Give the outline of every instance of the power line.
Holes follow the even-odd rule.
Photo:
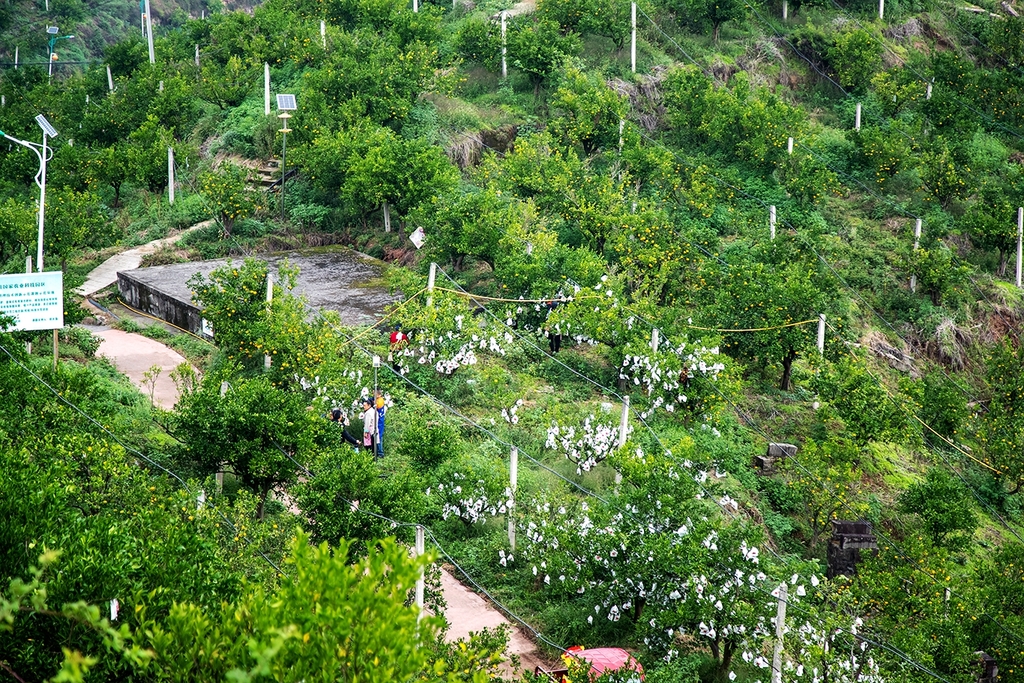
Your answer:
[[[191,497],[195,498],[196,494],[183,478],[171,470],[145,455],[133,447],[125,443],[116,435],[82,409],[63,396],[41,377],[25,365],[4,346],[0,343],[0,349],[17,365],[52,393],[59,401],[79,414],[127,451],[135,455],[154,467],[162,471],[177,481],[181,486]],[[284,571],[261,550],[257,548],[256,552],[280,575],[286,575]],[[214,508],[224,523],[237,535],[237,529],[220,509]],[[247,545],[252,545],[252,541],[240,535],[245,539]]]

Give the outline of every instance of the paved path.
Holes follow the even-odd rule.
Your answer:
[[[85,283],[75,291],[82,296],[90,296],[117,281],[117,272],[135,269],[141,265],[144,256],[155,252],[163,246],[173,244],[179,240],[184,234],[192,230],[210,225],[213,221],[207,220],[190,227],[178,234],[151,242],[125,251],[109,258],[90,272]]]
[[[153,395],[154,403],[162,408],[169,410],[173,408],[179,397],[177,387],[169,375],[180,364],[187,361],[184,357],[160,342],[139,335],[108,328],[91,329],[102,341],[97,354],[105,356],[146,395],[150,394],[150,387],[143,383],[143,376],[153,365],[160,367],[161,371],[157,378]]]
[[[447,570],[442,568],[441,584],[447,607],[445,615],[450,625],[445,640],[452,642],[460,638],[467,638],[470,632],[478,632],[486,627],[493,628],[505,623],[512,626],[508,651],[519,656],[522,670],[532,673],[537,665],[551,669],[551,665],[539,652],[535,644],[515,625],[510,623],[489,601],[475,593],[461,583]]]

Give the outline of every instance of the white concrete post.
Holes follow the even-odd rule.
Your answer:
[[[432,308],[433,302],[433,298],[432,294],[435,286],[437,263],[431,262],[428,276],[427,293],[427,306]]]
[[[46,170],[48,157],[47,144],[47,136],[45,131],[42,136],[41,177],[40,194],[38,216],[38,230],[36,264],[39,272],[43,272],[44,268],[43,263],[44,221],[45,205],[46,183]]]
[[[636,2],[631,2],[631,72],[635,74],[636,72],[636,47],[637,25],[637,6]]]
[[[500,14],[501,36],[501,57],[502,79],[507,78],[507,55],[506,32],[506,11],[502,10]]]
[[[27,255],[26,260],[26,265],[25,274],[32,274],[32,257]],[[31,355],[32,345],[31,340],[25,342],[26,353]]]
[[[861,127],[862,104],[859,101],[856,106],[855,125],[855,130],[859,131]]]
[[[199,46],[197,43],[195,46],[195,64],[197,68],[200,67],[200,55]]]
[[[421,565],[419,576],[416,581],[415,588],[415,603],[418,609],[418,620],[422,620],[424,605],[425,575],[425,570]],[[415,553],[417,558],[423,557],[425,551],[424,527],[421,525],[416,525],[415,540]]]
[[[384,223],[384,229],[386,233],[391,233],[391,218],[390,209],[389,205],[387,201],[383,201],[382,206],[383,215]]]
[[[772,683],[782,683],[782,664],[783,642],[785,625],[788,590],[788,585],[784,582],[779,587],[778,603],[776,621],[776,637],[774,647],[772,670]]]
[[[782,7],[782,17],[785,22],[788,18],[788,0],[783,0]]]
[[[111,69],[109,65],[106,65],[106,69],[108,84],[108,89],[111,93],[114,89],[114,87]]]
[[[273,297],[273,275],[268,271],[266,282],[266,296],[267,310],[269,315]],[[264,365],[265,369],[269,369],[272,364],[272,360],[270,354],[265,354],[264,361]]]
[[[270,70],[269,63],[265,62],[264,69],[264,80],[265,102],[265,115],[268,116],[271,114],[270,86]]]
[[[1018,236],[1017,245],[1016,278],[1016,286],[1021,289],[1022,283],[1022,255],[1024,255],[1022,251],[1022,242],[1024,242],[1024,207],[1019,207],[1017,217]]]
[[[169,204],[173,204],[175,200],[175,186],[174,163],[174,152],[173,147],[168,147],[168,172]]]
[[[0,107],[5,107],[6,105],[6,100],[5,95],[0,95]]]
[[[788,141],[788,154],[791,155],[793,154],[794,144],[794,138],[789,136]]]
[[[922,221],[920,218],[916,220],[915,227],[914,251],[919,250],[919,242],[922,230]],[[912,274],[910,284],[911,291],[916,293],[916,274]]]
[[[658,352],[660,341],[659,336],[659,330],[655,327],[651,332],[651,340],[650,344],[652,353],[656,354]]]
[[[158,87],[158,92],[163,92],[164,88],[164,81],[160,79]]]
[[[418,13],[418,0],[413,0],[413,9],[414,13]]]
[[[619,125],[618,153],[621,156],[623,150],[624,142],[624,132],[625,120],[620,118]]]
[[[825,314],[819,314],[818,328],[817,333],[817,346],[819,354],[823,355],[824,351],[825,336],[826,318]]]
[[[928,84],[927,82],[926,96],[926,100],[930,100],[932,96],[932,87],[933,87],[931,82],[929,82]]]
[[[878,13],[880,21],[884,18],[884,0],[879,0],[879,9]]]
[[[514,552],[516,545],[516,539],[514,519],[514,508],[517,490],[518,468],[518,449],[512,446],[510,457],[510,477],[511,505],[507,512],[507,523],[508,537],[511,550]]]
[[[151,64],[155,64],[155,57],[152,27],[152,20],[150,4],[150,0],[145,0],[146,25],[147,31],[147,37],[149,60]]]
[[[16,46],[15,51],[15,69],[18,69],[19,55],[19,48],[20,47]]]
[[[321,20],[320,25],[320,33],[322,41],[322,47],[326,50],[326,24],[324,20]]]
[[[617,443],[617,448],[621,449],[625,444],[627,440],[627,435],[629,414],[630,399],[628,395],[623,397],[623,400],[620,421],[619,432]],[[621,471],[616,471],[615,481],[616,485],[620,484],[622,480]]]
[[[775,239],[776,235],[777,213],[775,205],[770,205],[770,236],[771,240]]]

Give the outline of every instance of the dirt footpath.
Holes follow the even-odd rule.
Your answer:
[[[441,584],[447,607],[445,615],[450,625],[445,639],[450,642],[462,638],[468,638],[470,632],[478,632],[484,628],[495,628],[503,623],[512,626],[508,651],[520,657],[522,670],[532,673],[537,665],[551,669],[551,664],[542,656],[533,642],[523,634],[517,624],[512,623],[488,601],[475,593],[461,583],[446,569],[442,568]]]
[[[150,386],[144,382],[143,376],[154,366],[160,367],[153,392],[153,400],[156,405],[170,411],[177,402],[179,396],[177,387],[169,375],[180,364],[186,362],[185,358],[162,343],[143,336],[108,328],[90,328],[91,332],[103,339],[96,355],[105,356],[146,395],[150,396]]]

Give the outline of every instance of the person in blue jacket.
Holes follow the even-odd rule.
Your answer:
[[[374,404],[377,414],[377,428],[376,451],[376,457],[381,460],[384,456],[383,444],[385,429],[385,420],[386,408],[385,401],[380,391],[377,389]]]

